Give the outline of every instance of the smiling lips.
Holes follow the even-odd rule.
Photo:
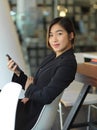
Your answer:
[[[53,46],[54,48],[58,48],[60,44],[56,43],[58,44],[53,44]]]

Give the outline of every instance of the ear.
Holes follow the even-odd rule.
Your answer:
[[[72,31],[69,35],[69,39],[72,40],[74,37],[74,33]]]

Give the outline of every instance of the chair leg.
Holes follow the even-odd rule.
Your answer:
[[[89,128],[92,128],[93,130],[97,130],[97,127],[93,125],[90,121],[91,113],[91,107],[95,109],[97,109],[97,106],[93,105],[89,105],[88,108],[88,117],[87,121],[89,122],[89,126],[87,126],[87,130],[89,130]]]
[[[90,122],[90,116],[91,112],[90,114],[91,110],[91,105],[89,105],[88,108],[88,113],[87,122]],[[87,126],[87,130],[89,130],[89,126]]]
[[[62,110],[62,106],[60,101],[59,104],[59,112],[60,124],[60,129],[63,130],[63,122],[62,113],[63,115]]]

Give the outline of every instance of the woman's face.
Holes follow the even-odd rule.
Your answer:
[[[56,54],[56,56],[58,56],[64,52],[72,47],[71,40],[72,37],[73,39],[73,33],[72,33],[68,35],[67,31],[62,27],[58,24],[56,24],[52,26],[49,34],[49,43],[51,47]]]

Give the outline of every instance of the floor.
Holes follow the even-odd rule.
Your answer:
[[[87,114],[88,106],[84,105],[86,106],[82,106],[78,114],[75,119],[74,123],[81,123],[87,121]],[[54,124],[52,128],[52,130],[60,130],[60,124],[59,117],[59,113],[57,113],[57,116]],[[62,107],[64,115],[63,113],[63,120],[65,121],[66,118],[71,108],[66,108]],[[92,113],[91,115],[93,116],[91,116],[93,121],[97,119],[97,110],[94,110],[93,108]],[[69,130],[87,130],[87,128],[85,127],[81,127],[79,128],[74,128]],[[91,130],[90,128],[89,130]]]

